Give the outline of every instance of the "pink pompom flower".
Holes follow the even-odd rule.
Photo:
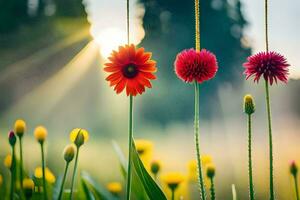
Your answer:
[[[197,81],[195,82],[201,83],[208,80],[213,78],[215,75],[218,69],[218,65],[216,57],[214,54],[204,49],[200,51],[197,51],[193,49],[186,49],[179,53],[176,58],[174,65],[175,69],[175,72],[178,77],[179,78],[185,82],[192,82]]]
[[[247,79],[252,76],[254,76],[254,82],[258,83],[261,76],[272,85],[275,80],[276,84],[278,79],[279,80],[285,83],[287,83],[288,79],[288,67],[290,66],[287,62],[286,58],[282,55],[276,52],[271,51],[269,52],[261,52],[251,56],[246,60],[249,60],[245,63],[243,65],[245,69],[244,74],[246,75],[246,79]]]

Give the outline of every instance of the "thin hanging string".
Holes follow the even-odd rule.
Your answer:
[[[195,0],[195,46],[196,50],[200,51],[200,9],[199,11],[200,7],[200,0]]]
[[[269,51],[269,47],[268,34],[268,0],[265,0],[265,45],[267,53]]]
[[[130,43],[130,39],[129,30],[130,32],[129,27],[130,29],[129,20],[129,10],[130,12],[129,7],[129,0],[127,0],[127,42],[128,46]]]

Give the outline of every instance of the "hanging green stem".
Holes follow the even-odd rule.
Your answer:
[[[22,136],[19,136],[19,146],[20,150],[19,148],[20,152],[20,167],[19,165],[20,169],[19,167],[20,173],[20,179],[21,191],[23,191],[23,157],[22,142]]]
[[[211,200],[215,200],[216,198],[215,189],[214,182],[214,178],[212,178],[214,177],[210,178],[211,185],[210,190],[211,196]]]
[[[196,82],[194,83],[195,87],[195,107],[194,126],[195,141],[196,153],[197,163],[198,173],[199,177],[198,178],[201,195],[201,199],[204,200],[206,199],[205,189],[202,172],[200,148],[199,137],[199,84]]]
[[[296,198],[296,200],[299,200],[299,195],[298,184],[297,175],[293,175],[295,188]]]
[[[133,145],[133,96],[130,96],[129,103],[129,136],[128,140],[129,144],[128,147],[129,151],[128,162],[127,179],[127,190],[126,194],[127,198],[125,199],[130,200],[131,186],[131,181],[132,175],[131,164],[132,154],[131,156],[132,149],[131,149]]]
[[[248,166],[249,186],[249,190],[250,200],[254,200],[255,199],[254,194],[253,178],[252,171],[252,131],[251,114],[248,114]]]
[[[68,169],[69,165],[69,162],[66,162],[64,173],[61,186],[60,188],[59,197],[58,195],[58,200],[62,200],[61,199],[63,192],[65,182]]]
[[[267,80],[265,81],[266,99],[267,111],[268,123],[269,141],[269,162],[270,172],[269,176],[270,180],[269,179],[270,193],[270,200],[274,200],[275,198],[274,190],[273,177],[273,151],[272,132],[271,115],[270,101],[269,90],[269,86]]]
[[[75,159],[75,162],[73,172],[71,184],[70,199],[71,200],[73,199],[73,193],[74,187],[76,176],[78,161],[80,146],[76,146],[77,148]]]
[[[44,199],[46,200],[48,199],[47,190],[46,182],[45,167],[45,160],[44,147],[43,142],[39,143],[41,144],[42,164],[42,175],[43,187]]]
[[[15,166],[16,168],[15,153],[15,148],[13,145],[12,150],[12,157],[11,170],[10,168],[11,172],[11,179],[10,194],[10,200],[13,200],[14,198],[15,185],[16,173]]]

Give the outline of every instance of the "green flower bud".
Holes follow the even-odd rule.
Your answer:
[[[151,171],[154,175],[158,174],[158,173],[160,170],[161,166],[160,162],[156,161],[154,161],[152,162],[150,168],[151,166]]]
[[[69,145],[65,147],[64,152],[64,157],[65,161],[69,163],[70,162],[73,160],[75,153],[75,149],[73,145]]]
[[[212,164],[208,164],[206,167],[206,173],[208,178],[213,178],[215,175],[215,166]]]
[[[12,147],[15,146],[16,142],[16,137],[14,132],[12,131],[10,131],[8,135],[8,139],[10,144]]]
[[[253,98],[250,94],[246,95],[245,94],[244,101],[244,112],[249,115],[253,114],[255,111],[255,106]]]
[[[290,173],[295,176],[296,176],[298,172],[298,167],[295,161],[292,161],[290,165]]]

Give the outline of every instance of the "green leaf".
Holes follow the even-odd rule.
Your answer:
[[[87,198],[93,197],[95,197],[91,199],[108,200],[117,200],[117,198],[115,197],[109,192],[100,185],[93,180],[88,173],[84,172],[82,172],[81,175],[81,180],[83,187],[85,193]]]
[[[131,163],[133,166],[135,172],[136,172],[139,179],[142,183],[145,190],[149,198],[149,199],[162,200],[167,200],[166,196],[164,194],[160,188],[157,184],[149,174],[145,168],[141,160],[140,159],[134,143],[133,141],[133,144],[131,148],[132,158]]]
[[[88,187],[86,182],[82,179],[81,181],[82,185],[82,187],[86,196],[86,199],[89,200],[95,200],[94,194],[90,191]]]

